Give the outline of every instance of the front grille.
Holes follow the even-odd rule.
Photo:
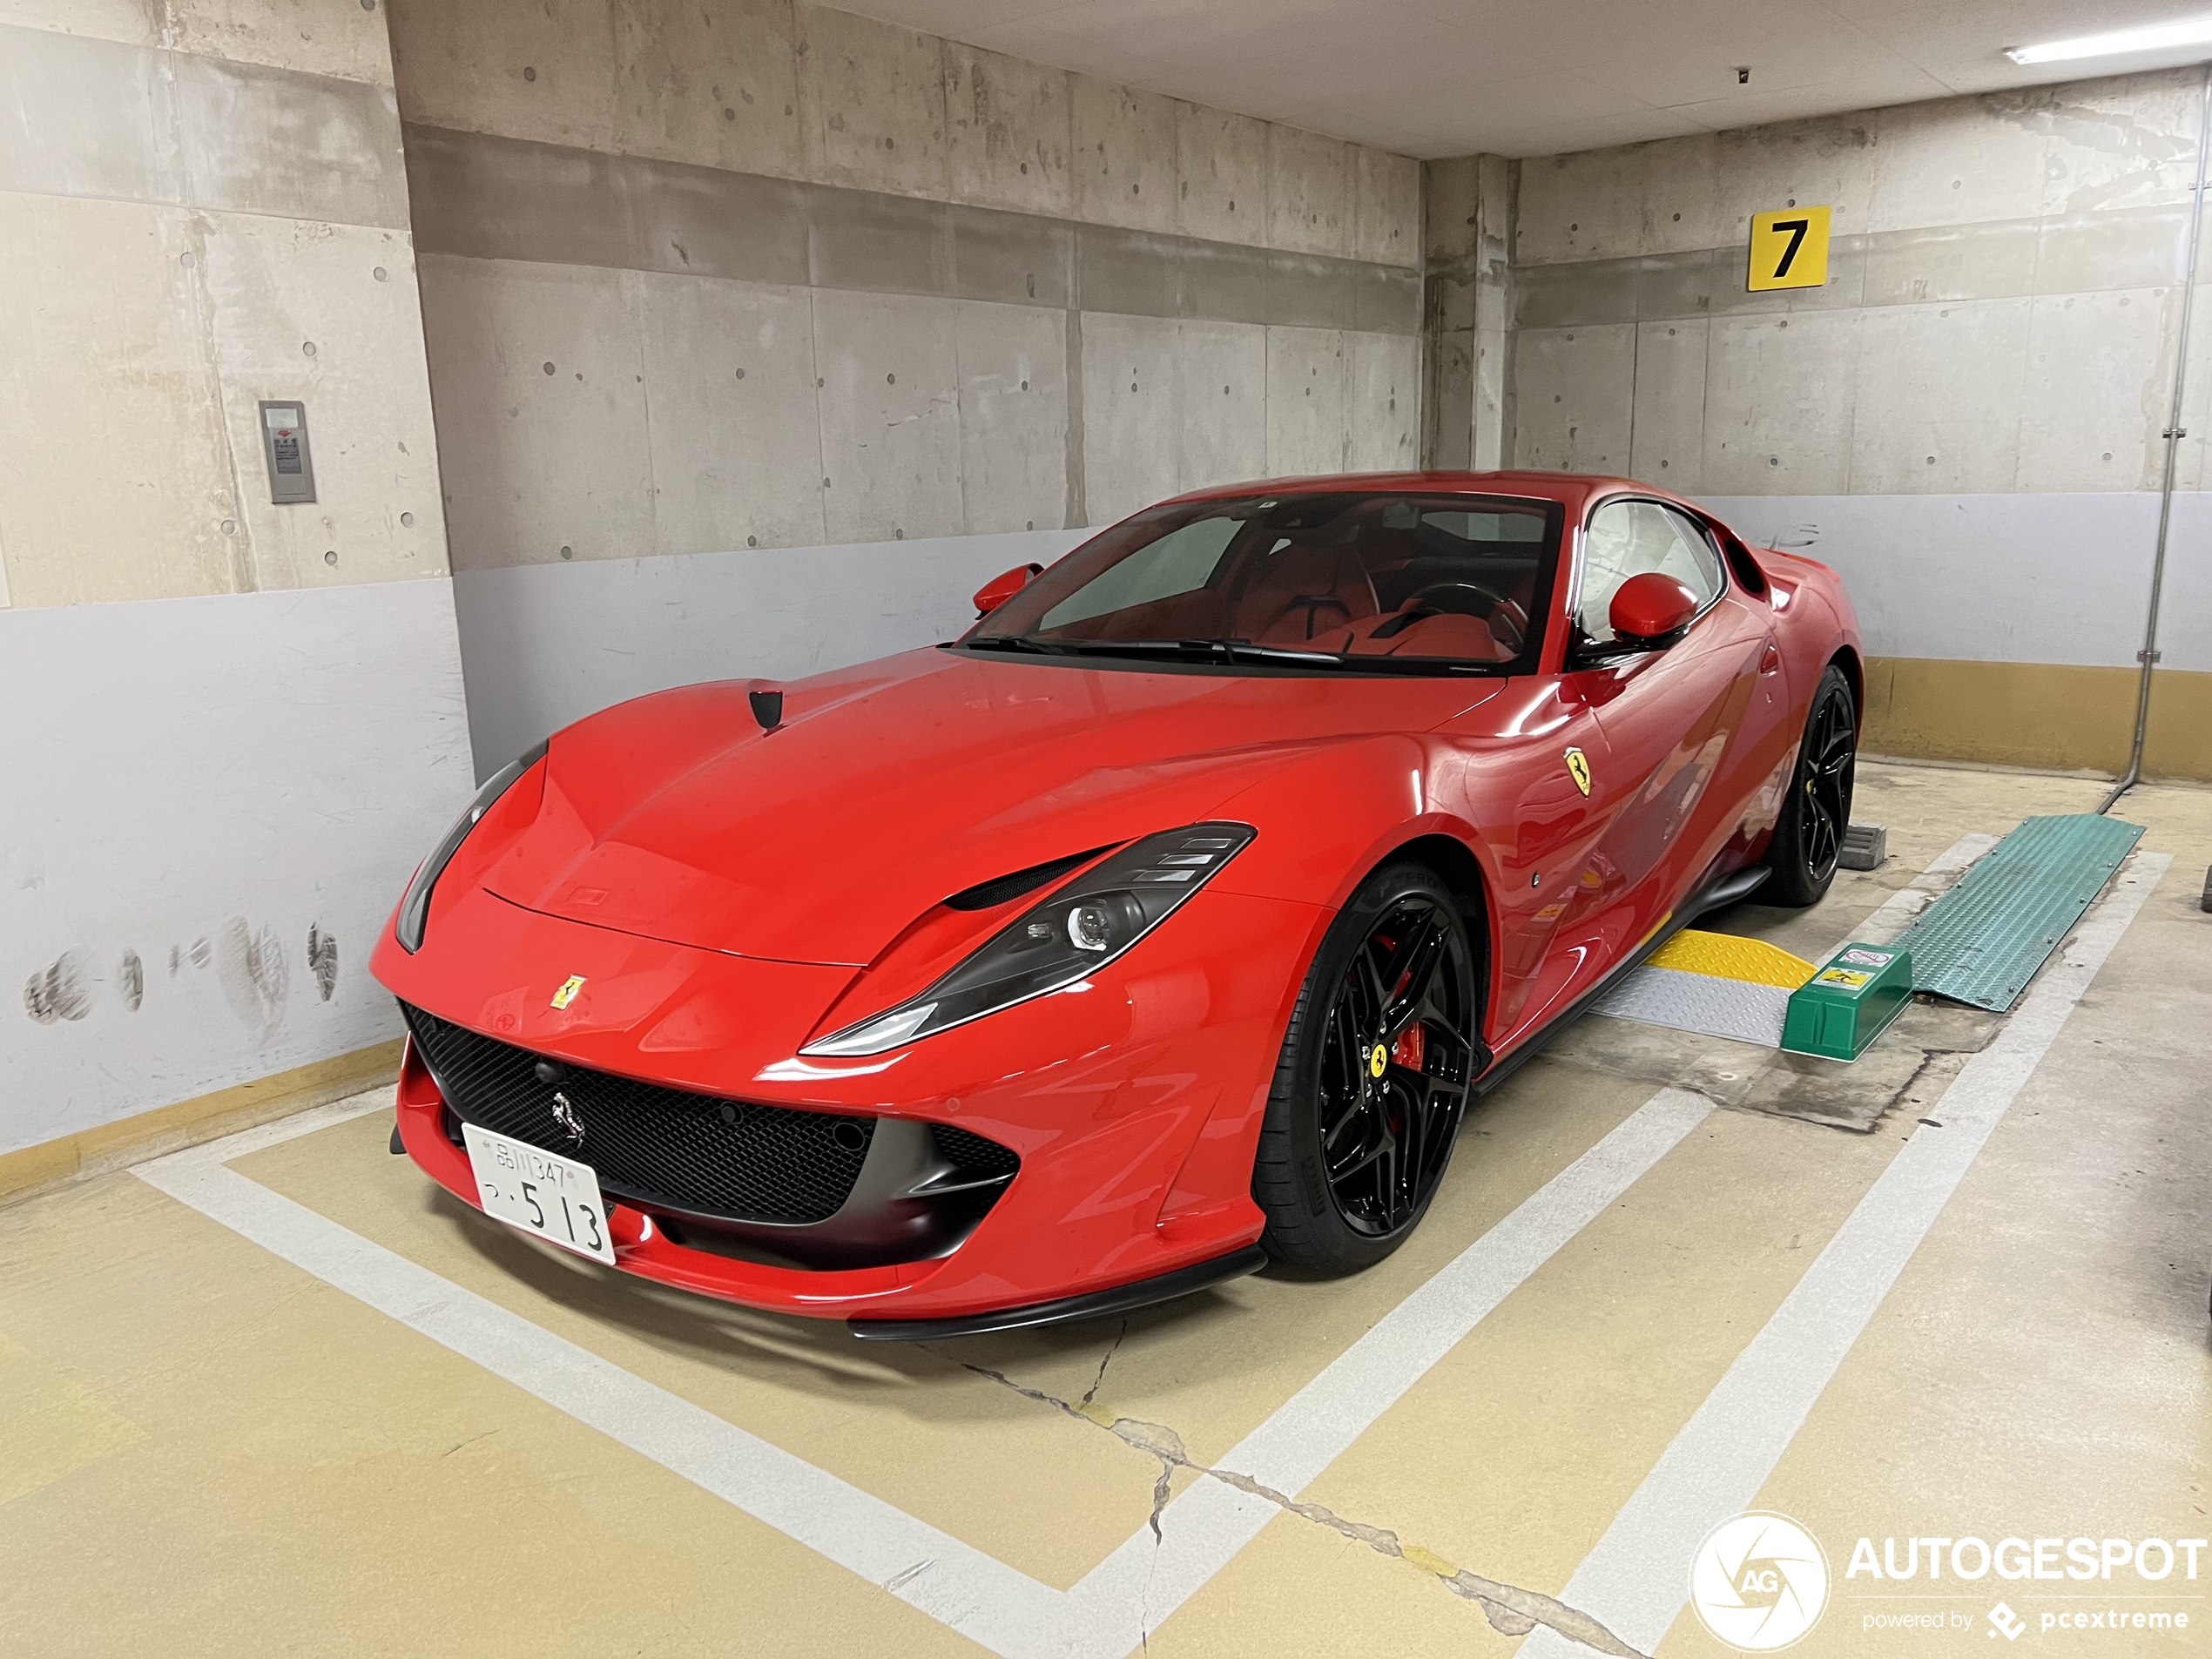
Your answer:
[[[539,1055],[457,1026],[402,1002],[403,1014],[426,1063],[458,1116],[482,1128],[592,1165],[607,1192],[641,1204],[734,1220],[793,1224],[826,1221],[845,1204],[866,1157],[875,1119],[758,1104],[663,1087],[561,1062],[565,1075],[554,1085],[538,1080]],[[575,1143],[553,1115],[557,1088],[584,1126],[584,1141]],[[1019,1165],[1013,1153],[978,1136],[940,1128],[937,1134],[961,1136],[964,1151],[946,1154],[964,1165],[971,1160],[964,1143],[973,1142]]]

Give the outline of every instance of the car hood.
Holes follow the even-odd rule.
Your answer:
[[[1205,817],[1262,779],[1325,747],[1383,733],[1424,731],[1495,695],[1503,682],[1448,678],[1261,676],[1098,669],[927,650],[785,687],[784,724],[763,734],[739,681],[685,688],[621,705],[558,734],[550,745],[543,805],[534,822],[488,867],[482,885],[502,899],[533,910],[686,945],[784,961],[868,965],[916,919],[948,896],[995,877]]]

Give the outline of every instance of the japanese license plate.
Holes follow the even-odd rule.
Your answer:
[[[615,1260],[596,1171],[590,1166],[464,1123],[463,1134],[481,1203],[486,1212],[533,1236],[611,1265]]]

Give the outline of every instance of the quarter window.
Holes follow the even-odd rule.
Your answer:
[[[1615,637],[1608,619],[1614,593],[1631,577],[1656,570],[1678,579],[1696,595],[1701,609],[1719,596],[1724,585],[1720,558],[1703,529],[1678,512],[1653,502],[1629,501],[1606,503],[1593,515],[1588,531],[1577,618],[1583,635],[1593,644],[1610,644]]]

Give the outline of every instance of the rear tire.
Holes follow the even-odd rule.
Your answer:
[[[1297,1001],[1271,1093],[1254,1170],[1253,1196],[1268,1219],[1261,1242],[1273,1261],[1320,1277],[1339,1277],[1367,1268],[1392,1253],[1417,1226],[1444,1177],[1476,1072],[1483,1062],[1474,948],[1458,900],[1435,870],[1410,860],[1386,864],[1365,880],[1325,934]]]
[[[1840,668],[1831,664],[1824,671],[1813,696],[1791,782],[1764,861],[1773,873],[1757,893],[1757,901],[1801,907],[1817,903],[1828,891],[1835,876],[1843,834],[1849,823],[1855,776],[1857,711],[1850,682]]]

